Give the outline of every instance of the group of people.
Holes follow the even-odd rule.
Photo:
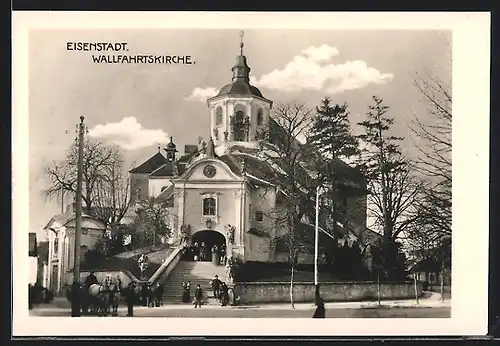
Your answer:
[[[194,298],[193,303],[195,308],[200,307],[200,309],[203,302],[203,292],[201,287],[202,286],[198,284],[196,287],[194,294]],[[183,287],[182,302],[187,303],[191,303],[191,282],[183,282],[182,285]]]
[[[183,251],[183,255],[186,260],[197,261],[212,261],[216,265],[225,265],[226,259],[226,244],[219,245],[221,246],[214,245],[209,249],[205,242],[200,243],[196,242],[191,245],[186,247]]]
[[[218,300],[221,304],[221,306],[226,306],[229,302],[229,290],[227,284],[219,279],[218,275],[214,275],[214,278],[210,281],[210,286],[212,290],[214,298]],[[193,303],[195,308],[201,307],[203,303],[203,291],[200,284],[197,285],[194,293],[193,302],[191,299],[191,282],[182,282],[183,291],[182,296],[182,302],[187,303]]]

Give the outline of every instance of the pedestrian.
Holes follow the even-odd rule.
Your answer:
[[[221,285],[221,294],[222,292],[221,301],[221,306],[226,306],[229,302],[229,291],[227,286],[225,282],[222,282]]]
[[[183,303],[187,303],[190,302],[190,297],[188,295],[187,284],[186,282],[182,282],[182,297],[181,299]]]
[[[128,286],[126,294],[127,311],[127,316],[132,317],[133,317],[133,308],[135,300],[135,286],[134,282],[130,282]]]
[[[198,261],[200,257],[200,248],[198,242],[195,242],[194,245],[194,254],[193,259],[194,261]]]
[[[200,260],[202,261],[206,261],[207,253],[206,254],[207,250],[204,242],[201,243],[200,252]]]
[[[195,304],[194,308],[200,307],[201,308],[203,296],[203,294],[201,286],[198,284],[195,291]]]
[[[313,316],[313,318],[325,318],[325,311],[324,302],[322,298],[319,298],[319,301],[317,307]]]
[[[141,290],[142,306],[147,307],[148,305],[148,287],[146,283],[142,283],[141,286]]]
[[[156,299],[157,303],[156,306],[158,307],[163,306],[163,301],[164,287],[160,284],[158,282],[158,286],[156,289]]]
[[[214,297],[216,299],[220,298],[219,297],[219,290],[221,286],[221,282],[218,277],[218,275],[214,275],[214,277],[211,281],[210,285],[213,291]]]
[[[219,250],[216,244],[212,248],[212,263],[215,265],[219,265],[219,261],[218,254]]]
[[[187,294],[187,302],[191,302],[191,297],[190,293],[191,283],[192,282],[188,281],[186,286]]]

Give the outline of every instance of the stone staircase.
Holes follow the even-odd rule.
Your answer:
[[[203,290],[204,296],[204,304],[218,304],[214,297],[210,286],[210,282],[214,275],[218,275],[220,280],[224,282],[225,276],[225,266],[217,266],[210,262],[180,261],[170,274],[163,284],[165,288],[163,300],[165,304],[182,304],[182,282],[191,282],[191,293],[192,299],[197,285],[200,284]]]

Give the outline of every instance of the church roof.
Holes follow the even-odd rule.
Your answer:
[[[216,97],[224,95],[251,95],[259,97],[264,98],[260,90],[256,87],[244,81],[236,81],[222,87]]]
[[[175,170],[174,163],[170,162],[168,162],[161,166],[155,170],[150,174],[150,176],[163,177],[167,177],[174,176]]]
[[[151,173],[163,166],[166,162],[167,162],[165,157],[159,152],[158,152],[142,164],[139,166],[130,170],[130,173]]]
[[[171,197],[174,191],[174,185],[170,185],[159,194],[156,198],[157,201],[162,201],[166,200],[170,197]]]

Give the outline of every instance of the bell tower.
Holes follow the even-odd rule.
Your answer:
[[[221,88],[216,96],[207,100],[207,104],[210,111],[210,135],[214,140],[215,150],[218,155],[227,148],[234,144],[238,145],[253,146],[258,146],[258,132],[267,127],[269,120],[269,116],[272,105],[272,101],[266,99],[258,88],[250,84],[250,73],[251,69],[248,64],[247,58],[244,54],[244,33],[240,31],[240,37],[239,54],[236,58],[236,62],[231,69],[232,73],[232,82]]]
[[[172,163],[175,162],[176,157],[176,153],[179,151],[176,148],[176,146],[173,142],[173,137],[170,137],[170,141],[167,145],[165,149],[164,149],[166,153],[166,157],[167,161]]]

